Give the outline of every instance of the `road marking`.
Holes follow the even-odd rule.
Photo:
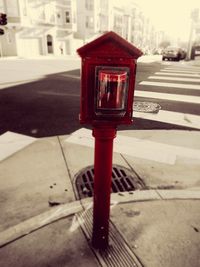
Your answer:
[[[138,158],[142,158],[144,159],[151,160],[168,164],[175,164],[176,158],[178,156],[190,158],[200,159],[200,150],[183,147],[179,146],[175,146],[147,140],[131,137],[126,136],[118,134],[114,142],[114,152],[131,156]],[[69,136],[65,141],[70,143],[77,144],[89,147],[94,148],[94,139],[92,136],[92,131],[84,128],[83,128],[76,131]]]
[[[200,129],[200,116],[196,115],[189,114],[177,112],[168,111],[164,110],[160,110],[157,114],[150,113],[134,112],[133,113],[133,117],[150,120],[166,123],[173,124],[181,126],[189,127],[197,129]]]
[[[69,78],[76,79],[80,80],[82,78],[80,76],[69,74],[60,74],[58,75],[64,77]]]
[[[31,137],[11,132],[6,132],[0,136],[0,161],[1,161],[15,153],[24,148],[32,143],[38,139]]]
[[[135,96],[140,97],[151,98],[162,99],[176,101],[183,102],[187,103],[200,104],[200,97],[196,96],[185,95],[175,94],[163,93],[153,92],[138,90],[136,90],[134,94]]]
[[[159,71],[166,72],[170,72],[168,71],[173,72],[180,73],[178,72],[183,73],[192,73],[190,74],[195,73],[200,73],[200,70],[194,70],[196,71],[188,70],[172,69],[174,68],[170,69],[172,68],[165,68],[167,69],[162,69]]]
[[[73,93],[75,94],[64,92],[60,92],[46,91],[40,91],[36,92],[39,94],[46,95],[51,96],[49,95],[56,96],[65,96],[69,97],[67,96],[74,97],[80,97],[80,94],[77,94]]]
[[[188,71],[189,70],[200,71],[200,68],[196,67],[193,67],[189,66],[191,67],[187,66],[170,66],[172,67],[167,67],[164,69],[175,69],[180,70],[180,69]]]
[[[156,72],[153,74],[159,75],[174,76],[182,76],[186,77],[184,76],[193,77],[200,77],[200,75],[198,74],[188,74],[180,73],[166,72],[167,73],[163,72]]]
[[[4,89],[16,86],[25,84],[32,83],[36,82],[44,78],[43,76],[38,76],[37,78],[21,81],[15,81],[11,82],[13,81],[10,82],[0,83],[0,89]]]
[[[196,82],[200,83],[200,78],[198,79],[199,78],[194,79],[196,78],[190,78],[176,77],[172,77],[156,76],[149,76],[148,79],[154,79],[163,80],[182,81],[191,82],[198,83]]]
[[[138,84],[143,85],[154,86],[165,87],[178,88],[185,89],[189,89],[200,90],[200,85],[185,84],[169,83],[155,82],[143,81]]]

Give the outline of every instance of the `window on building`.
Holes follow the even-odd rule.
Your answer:
[[[12,43],[12,39],[11,34],[10,32],[7,32],[7,41],[10,45]]]
[[[85,0],[85,8],[88,10],[93,10],[94,8],[93,4],[93,0]]]
[[[0,0],[0,12],[3,12],[4,14],[5,10],[4,4],[3,0]]]
[[[73,23],[76,23],[77,19],[76,20],[76,15],[77,15],[75,11],[73,11],[73,15],[72,20],[73,18]]]
[[[89,16],[86,16],[86,20],[85,24],[86,28],[93,28],[94,24],[94,20],[93,17]]]
[[[53,13],[50,17],[50,21],[51,23],[55,23],[55,17]]]
[[[70,23],[70,12],[68,11],[65,12],[66,23]]]
[[[45,20],[45,11],[42,9],[38,10],[40,11],[36,11],[34,12],[35,18],[36,18],[40,20]]]
[[[19,8],[18,1],[16,0],[12,0],[12,5],[7,5],[6,9],[7,8],[6,14],[7,12],[7,16],[12,17],[18,17],[19,15]]]
[[[27,16],[27,4],[26,0],[23,0],[23,16]]]

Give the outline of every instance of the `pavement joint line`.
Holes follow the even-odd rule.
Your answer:
[[[142,183],[144,183],[142,179],[139,175],[133,168],[126,158],[126,156],[121,153],[120,154],[120,155],[125,162],[128,166],[129,168],[136,176]]]
[[[77,199],[78,197],[78,193],[76,189],[75,184],[73,182],[73,177],[72,175],[69,167],[67,161],[62,145],[62,143],[59,136],[57,136],[57,138],[60,148],[62,155],[66,168],[70,181],[73,191],[74,195],[74,198]]]
[[[85,199],[78,200],[65,204],[59,205],[58,207],[54,207],[47,211],[24,221],[1,232],[0,233],[0,248],[26,235],[60,219],[73,215],[86,209],[91,208],[92,204],[93,198],[87,198]],[[124,204],[132,202],[137,202],[161,200],[200,200],[200,190],[136,190],[138,191],[129,192],[111,193],[111,209],[120,204]]]
[[[160,199],[164,200],[163,199],[163,198],[159,191],[160,190],[155,190],[158,195],[159,195]]]

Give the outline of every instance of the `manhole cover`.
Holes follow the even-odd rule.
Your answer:
[[[111,191],[112,193],[129,191],[133,191],[142,189],[146,188],[144,182],[135,175],[132,172],[125,168],[121,166],[115,165],[113,165],[112,172],[112,178]],[[79,198],[93,197],[94,174],[94,166],[89,166],[91,167],[84,168],[77,176],[75,181],[78,192]]]
[[[135,101],[133,105],[133,111],[139,112],[152,113],[158,113],[161,108],[161,106],[159,104],[151,102]]]

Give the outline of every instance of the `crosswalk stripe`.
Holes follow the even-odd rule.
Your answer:
[[[170,69],[166,68],[168,69],[162,69],[159,71],[166,72],[170,72],[168,71],[173,72],[180,73],[178,72],[183,73],[200,73],[200,70],[186,70],[174,69]]]
[[[133,113],[133,117],[145,119],[150,120],[157,121],[165,123],[174,124],[181,126],[192,127],[190,128],[200,129],[200,116],[196,115],[189,114],[176,112],[168,111],[164,110],[160,110],[157,114],[150,113],[134,112]]]
[[[200,104],[200,97],[196,96],[182,95],[178,94],[160,93],[156,92],[152,92],[146,91],[136,90],[135,92],[135,96],[140,97],[151,98],[162,99],[176,101],[188,103]]]
[[[186,70],[195,70],[199,71],[200,69],[200,68],[196,67],[192,66],[194,67],[190,66],[191,67],[186,66],[188,67],[184,66],[169,66],[164,69],[172,69],[181,70],[179,69]]]
[[[184,76],[193,77],[199,77],[200,79],[200,75],[198,74],[190,74],[180,73],[166,72],[156,72],[153,74],[158,75],[162,75],[166,76],[164,75],[169,76],[183,76],[186,77]]]
[[[200,69],[195,68],[191,68],[179,67],[173,66],[175,67],[168,67],[159,71],[148,77],[148,79],[153,79],[156,81],[143,81],[139,83],[139,85],[152,86],[157,86],[165,88],[166,87],[174,88],[189,89],[200,90]],[[177,112],[164,110],[160,110],[157,114],[150,113],[146,113],[138,112],[134,111],[133,116],[137,118],[172,124],[188,127],[196,129],[200,129],[200,116],[198,115],[186,114],[182,112]],[[151,91],[147,91],[135,90],[135,97],[140,97],[152,99],[160,99],[180,102],[196,104],[200,104],[200,96],[183,95],[170,93],[165,93],[153,92],[153,88],[151,88]],[[169,82],[172,81],[190,82],[190,84],[177,83]],[[166,82],[161,82],[158,80],[166,80]],[[199,83],[197,84],[191,84],[193,83]]]
[[[169,83],[155,82],[143,81],[138,84],[143,85],[153,86],[166,87],[170,87],[174,88],[189,89],[200,90],[200,85],[185,84]]]
[[[165,80],[179,81],[194,82],[194,83],[199,82],[200,84],[200,77],[199,79],[197,78],[186,78],[180,77],[182,78],[178,77],[172,77],[156,76],[149,76],[148,79],[152,79]]]

